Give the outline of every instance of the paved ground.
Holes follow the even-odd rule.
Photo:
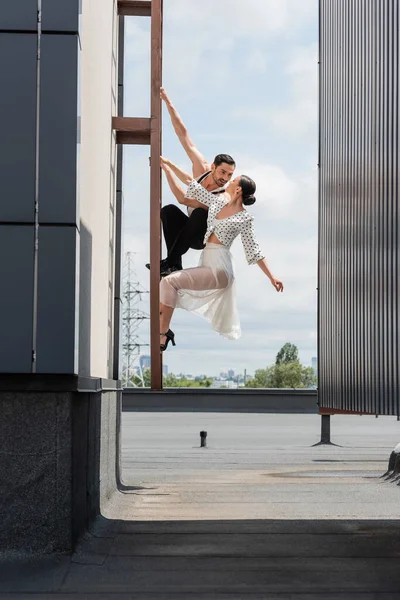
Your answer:
[[[252,599],[399,600],[400,593],[400,487],[377,478],[385,470],[389,452],[400,439],[400,424],[394,418],[336,417],[332,418],[332,440],[339,445],[311,447],[319,438],[319,417],[312,415],[249,415],[126,413],[123,417],[123,472],[126,489],[118,494],[72,558],[65,557],[0,564],[0,598],[28,599],[164,600],[187,598],[191,600]],[[199,449],[199,433],[204,428],[208,433],[208,449]]]
[[[320,438],[320,417],[316,415],[220,414],[126,413],[123,420],[123,477],[126,484],[136,486],[135,503],[131,504],[126,517],[143,520],[222,519],[387,519],[400,518],[400,488],[380,483],[376,477],[384,472],[390,451],[400,439],[400,424],[395,418],[347,416],[332,416],[332,441],[339,446],[313,446]],[[207,430],[207,449],[199,449],[201,430]]]

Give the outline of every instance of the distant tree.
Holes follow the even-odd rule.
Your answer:
[[[253,378],[248,380],[245,385],[246,388],[269,388],[274,387],[274,366],[264,369],[260,369],[256,370]]]
[[[168,374],[168,375],[164,377],[163,383],[164,387],[179,387],[177,384],[179,380],[178,379],[174,374]]]
[[[298,362],[269,366],[265,369],[260,369],[256,370],[254,377],[246,382],[245,388],[285,388],[290,389],[307,388],[318,383],[312,367],[306,367]],[[166,388],[210,388],[212,384],[212,378],[196,380],[179,377],[171,373],[163,378],[163,386]],[[144,387],[151,387],[151,371],[148,369],[143,372]],[[132,376],[132,382],[135,386],[142,387],[141,379],[136,376]],[[226,386],[222,386],[223,390]]]
[[[274,387],[279,388],[294,389],[303,387],[302,382],[302,365],[297,361],[287,363],[283,362],[275,365],[274,372]]]
[[[209,378],[203,378],[188,379],[184,377],[178,377],[174,374],[170,374],[165,376],[163,380],[163,386],[166,388],[177,388],[210,387],[213,381]]]
[[[290,363],[282,363],[278,365],[274,365],[265,369],[260,369],[255,372],[255,376],[246,383],[246,388],[280,388],[293,389],[306,388],[316,384],[316,378],[312,367],[306,367],[295,361]]]
[[[317,376],[316,376],[313,368],[312,367],[308,367],[302,366],[302,379],[303,387],[308,388],[312,386],[317,386],[318,380]]]
[[[277,354],[275,364],[278,365],[283,364],[281,363],[287,364],[295,362],[299,362],[298,349],[296,345],[290,343],[286,343],[280,350]]]
[[[143,373],[144,387],[151,387],[151,373],[150,369],[146,369]]]

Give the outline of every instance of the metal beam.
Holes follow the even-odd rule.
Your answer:
[[[153,391],[141,388],[123,390],[123,411],[178,412],[259,413],[317,414],[317,390],[299,389],[259,389],[242,388],[238,389],[182,388],[177,389],[167,388],[162,391]]]
[[[117,117],[113,117],[112,124],[113,128],[116,132],[116,140],[118,144],[133,144],[150,145],[151,137],[151,120],[147,118]]]
[[[376,415],[376,413],[372,411],[368,412],[367,412],[360,410],[337,409],[336,408],[322,407],[319,406],[319,415],[324,416],[340,414],[347,415]]]
[[[160,89],[162,85],[162,54],[163,0],[152,0],[151,5],[152,10],[151,17],[151,156],[150,179],[150,308],[151,371],[151,389],[156,390],[162,390],[162,356],[160,350],[159,303],[160,267],[161,251],[161,224],[160,220],[161,200],[161,170],[160,166],[161,144],[161,108]]]
[[[151,8],[152,2],[143,0],[118,0],[118,14],[121,16],[142,16],[151,17]]]

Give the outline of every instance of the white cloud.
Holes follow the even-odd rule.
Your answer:
[[[247,56],[245,60],[244,64],[248,71],[258,74],[265,74],[267,70],[268,62],[268,58],[266,53],[258,49],[253,49]]]
[[[285,34],[293,28],[300,28],[303,24],[317,9],[316,0],[247,0],[244,6],[242,0],[191,0],[170,0],[165,8],[165,16],[167,23],[181,27],[189,32],[192,37],[205,29],[214,35],[228,31],[232,37],[255,36],[264,37],[273,34]]]
[[[310,16],[318,13],[316,0],[248,0],[244,6],[242,0],[170,0],[165,6],[164,65],[164,83],[174,94],[179,91],[193,97],[196,90],[191,87],[197,81],[216,91],[223,89],[235,75],[241,62],[239,56],[250,54],[245,61],[250,72],[262,74],[266,71],[268,44],[279,40],[292,39],[305,23],[309,22]],[[237,56],[236,61],[232,59],[234,49]],[[177,57],[173,61],[166,57]]]
[[[236,153],[235,157],[238,173],[248,175],[255,181],[257,188],[256,194],[258,201],[256,208],[256,212],[265,215],[268,219],[284,218],[290,215],[295,204],[298,188],[296,184],[284,170],[278,165],[262,162],[257,158],[246,155],[237,155]]]
[[[232,109],[232,115],[236,120],[256,122],[264,129],[271,129],[282,135],[293,137],[314,134],[316,137],[316,130],[318,118],[318,53],[316,44],[310,46],[300,47],[293,47],[285,66],[284,73],[288,99],[283,105],[271,104],[271,99],[265,98],[265,104],[261,106],[256,102],[252,104],[239,106]]]
[[[295,49],[292,56],[288,62],[286,72],[290,79],[290,102],[288,106],[280,108],[275,108],[270,115],[271,122],[275,128],[281,132],[291,135],[300,135],[305,134],[316,128],[318,115],[318,51],[315,44],[309,47],[303,47]]]
[[[243,66],[248,72],[260,75],[265,74],[269,58],[269,44],[292,41],[299,30],[317,14],[317,0],[247,0],[245,10],[240,0],[169,0],[164,9],[164,84],[174,97],[193,99],[198,96],[199,86],[204,90],[208,88],[214,92],[222,92]],[[149,110],[150,56],[150,30],[146,19],[130,18],[126,20],[126,85],[130,88],[126,93],[132,99],[129,104],[141,114],[148,114]],[[145,100],[138,104],[138,97],[145,95]],[[281,123],[284,116],[277,113],[276,117]],[[304,105],[303,110],[309,110]]]

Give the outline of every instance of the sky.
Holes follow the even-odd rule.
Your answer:
[[[284,294],[278,294],[258,266],[247,266],[239,237],[232,246],[237,276],[237,298],[243,333],[238,341],[227,340],[216,334],[202,318],[181,310],[175,312],[171,326],[175,333],[177,346],[166,351],[163,359],[170,372],[215,375],[232,368],[237,373],[252,373],[273,363],[277,353],[285,342],[298,345],[301,362],[309,365],[316,353],[317,221],[318,46],[318,0],[213,0],[165,0],[164,8],[163,84],[182,117],[196,146],[210,162],[219,153],[231,153],[237,164],[236,174],[248,174],[257,184],[257,203],[249,209],[254,216],[257,237],[272,271],[285,285]],[[149,147],[124,146],[124,252],[131,252],[137,280],[145,291],[149,289],[149,272],[144,266],[149,257]],[[146,117],[150,116],[150,20],[145,18],[126,17],[124,116]],[[163,112],[163,154],[189,172],[191,164],[176,137],[164,107]],[[201,252],[191,250],[184,256],[184,267],[196,266]],[[139,330],[141,341],[149,342],[149,324],[145,320]],[[164,180],[162,203],[176,203]],[[144,294],[141,309],[148,312],[148,296]]]

